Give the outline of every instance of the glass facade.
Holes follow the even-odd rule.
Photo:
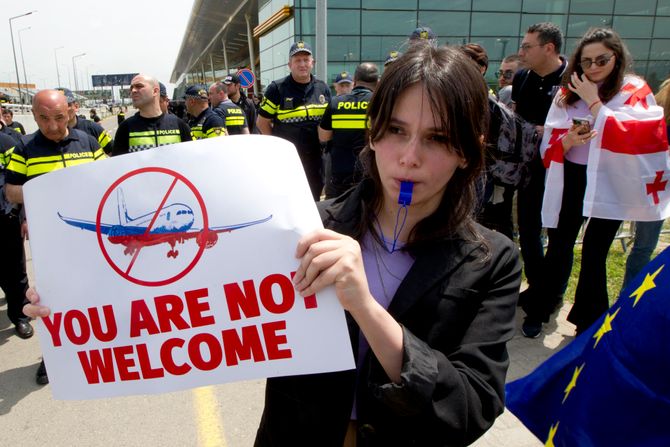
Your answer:
[[[654,90],[670,73],[670,0],[467,0],[328,0],[328,83],[343,69],[352,72],[360,61],[374,62],[381,66],[391,50],[403,51],[407,44],[407,35],[418,26],[430,26],[439,37],[439,44],[479,43],[486,48],[490,61],[486,77],[491,86],[498,84],[494,74],[503,58],[517,51],[526,29],[532,24],[545,21],[556,23],[565,33],[565,47],[562,52],[568,55],[573,51],[576,43],[589,27],[600,26],[612,27],[623,37],[634,60],[633,68],[636,73],[646,78]],[[259,4],[259,23],[284,5],[294,6],[294,17],[279,28],[260,38],[261,66],[261,82],[264,88],[271,81],[289,73],[286,66],[288,49],[293,41],[301,39],[311,44],[315,41],[315,0],[268,0]]]

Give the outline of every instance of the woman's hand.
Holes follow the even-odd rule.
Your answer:
[[[316,293],[331,284],[335,285],[336,293],[340,302],[344,309],[350,311],[370,303],[375,300],[370,294],[364,268],[360,246],[356,240],[330,230],[317,230],[302,237],[298,243],[295,256],[301,260],[293,280],[295,288],[303,297]]]
[[[577,125],[573,124],[571,127],[561,140],[564,152],[564,154],[568,152],[575,146],[583,145],[587,143],[591,140],[597,135],[597,131],[593,130],[584,132],[584,128],[583,125]]]
[[[568,84],[568,88],[575,93],[588,105],[590,105],[599,100],[598,92],[598,88],[596,84],[592,82],[583,74],[580,76],[574,71],[571,76],[571,80]]]
[[[23,308],[23,313],[31,318],[46,317],[50,315],[50,309],[47,307],[39,304],[40,298],[38,294],[35,289],[29,288],[26,293],[26,297],[30,302],[30,304],[25,304]]]

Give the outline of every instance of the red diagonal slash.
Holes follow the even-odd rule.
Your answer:
[[[143,236],[145,236],[149,234],[160,212],[178,181],[179,179],[175,178],[161,202],[153,216],[151,221],[146,230]],[[142,247],[138,247],[134,254],[132,259],[125,273],[129,274],[132,267],[137,258]]]

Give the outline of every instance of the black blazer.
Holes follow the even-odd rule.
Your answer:
[[[505,344],[515,332],[514,318],[521,274],[518,250],[508,238],[477,225],[476,229],[483,236],[484,244],[460,238],[438,242],[420,253],[398,289],[387,311],[403,326],[404,350],[400,384],[391,383],[371,350],[356,371],[351,371],[267,379],[265,407],[255,446],[342,446],[355,395],[358,421],[358,446],[466,446],[484,433],[504,409],[504,383],[509,360]],[[365,182],[322,210],[323,226],[345,234],[353,234],[361,215],[361,197],[371,185]],[[357,352],[359,330],[353,318],[347,314],[352,347]]]

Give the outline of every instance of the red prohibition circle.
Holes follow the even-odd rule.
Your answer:
[[[192,270],[200,259],[206,247],[206,244],[198,245],[198,250],[194,258],[188,266],[181,272],[169,278],[158,281],[148,281],[133,277],[118,267],[111,258],[104,245],[101,229],[102,212],[105,204],[112,192],[122,183],[129,178],[138,175],[151,172],[169,175],[182,182],[191,190],[200,206],[203,217],[203,231],[209,228],[208,216],[204,201],[196,188],[187,178],[180,174],[169,169],[158,167],[147,167],[128,172],[113,183],[104,194],[99,205],[96,217],[96,233],[99,245],[103,255],[108,263],[120,276],[133,283],[144,286],[155,287],[167,285],[177,281],[182,278]]]

